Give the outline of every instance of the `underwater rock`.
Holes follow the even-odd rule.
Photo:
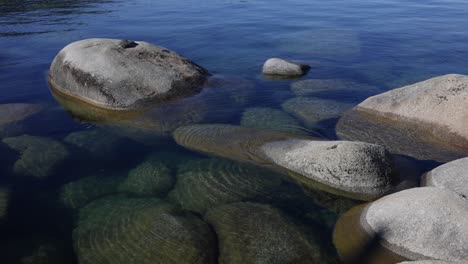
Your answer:
[[[449,74],[386,92],[369,98],[342,116],[337,125],[337,134],[344,139],[363,141],[385,145],[391,152],[413,156],[419,159],[424,159],[442,161],[448,161],[466,156],[468,149],[468,111],[464,111],[468,106],[468,76],[453,74]]]
[[[162,163],[149,158],[144,161],[131,170],[129,172],[126,178],[119,187],[119,190],[139,195],[152,195],[160,197],[164,197],[174,184],[175,180],[172,176],[169,168]]]
[[[242,116],[240,123],[241,126],[262,129],[277,131],[282,132],[287,132],[297,134],[307,134],[307,130],[305,128],[301,127],[298,121],[289,115],[280,110],[275,109],[271,108],[261,107],[252,107],[245,110]]]
[[[6,217],[8,213],[8,209],[10,198],[10,192],[8,189],[4,188],[0,188],[0,221]]]
[[[373,243],[374,256],[373,263],[396,263],[406,260],[419,260],[428,259],[452,261],[463,261],[468,259],[468,205],[467,200],[453,192],[433,187],[423,187],[410,189],[389,195],[366,205],[354,208],[341,217],[336,224],[334,234],[334,242],[337,249],[344,260],[351,258],[356,253],[367,247],[369,243]]]
[[[121,110],[126,110],[144,107],[155,101],[165,101],[194,94],[200,91],[209,74],[206,70],[172,51],[146,42],[111,39],[103,39],[95,38],[78,41],[68,45],[60,51],[51,64],[49,74],[49,82],[52,88],[75,98],[96,106],[108,109]]]
[[[19,236],[21,237],[15,236],[15,239],[9,239],[5,242],[0,242],[0,252],[2,263],[34,264],[54,264],[75,263],[70,256],[72,254],[65,247],[63,242],[56,239],[46,237],[26,236],[28,237]]]
[[[90,158],[100,160],[113,160],[119,155],[121,151],[123,146],[127,143],[125,139],[110,132],[106,130],[102,129],[92,129],[90,130],[85,130],[81,131],[73,132],[69,134],[65,137],[64,142],[68,143],[74,146],[83,151]]]
[[[452,191],[467,199],[468,195],[468,157],[456,160],[444,164],[426,173],[423,177],[421,186],[433,186],[438,188],[445,189]]]
[[[218,207],[210,211],[205,215],[205,219],[213,226],[217,235],[220,246],[219,259],[219,263],[227,264],[234,263],[280,264],[287,263],[333,263],[317,242],[309,238],[297,227],[290,221],[278,210],[268,205],[257,204],[253,203],[236,203]]]
[[[6,138],[1,140],[11,148],[20,153],[21,155],[20,159],[14,164],[14,172],[22,175],[31,176],[39,178],[45,178],[51,175],[68,156],[69,154],[67,148],[62,143],[48,138],[28,135],[22,135],[22,136]]]
[[[166,166],[171,170],[177,170],[179,165],[188,161],[195,160],[199,160],[199,154],[191,152],[181,148],[178,149],[171,145],[171,149],[163,149],[152,152],[147,156],[146,160],[153,162],[160,162]]]
[[[82,178],[76,181],[68,183],[61,187],[60,194],[60,199],[63,205],[65,205],[67,208],[74,209],[80,208],[93,201],[103,196],[111,194],[117,193],[120,185],[124,179],[125,175],[108,175],[104,173],[98,173],[98,174]]]
[[[276,58],[270,58],[264,63],[262,71],[263,74],[268,75],[293,76],[301,76],[307,73],[310,66],[282,59]]]
[[[203,90],[200,96],[203,100],[209,104],[210,108],[217,112],[222,112],[224,116],[226,111],[232,111],[244,107],[250,103],[254,97],[256,92],[255,83],[247,79],[236,76],[226,75],[215,75],[210,77],[208,81],[207,88]]]
[[[352,108],[354,106],[352,104],[314,97],[297,97],[288,100],[281,105],[284,111],[292,115],[303,122],[306,127],[310,129],[318,128],[323,126],[321,123],[332,121],[337,119],[347,110]]]
[[[273,131],[262,130],[231,125],[219,124],[213,124],[209,125],[194,125],[182,127],[174,131],[173,136],[176,142],[180,145],[189,149],[207,154],[243,162],[253,163],[257,165],[266,165],[270,164],[260,151],[260,147],[264,144],[268,142],[285,140],[293,138],[311,138],[308,137]]]
[[[37,104],[17,103],[12,103],[8,104],[0,104],[0,137],[8,137],[20,135],[24,132],[23,125],[23,121],[36,114],[40,112],[43,108],[42,106]]]
[[[309,79],[297,81],[291,84],[291,90],[298,96],[312,96],[328,98],[332,97],[334,98],[345,99],[354,101],[359,100],[358,102],[368,97],[383,92],[375,86],[350,80],[344,79]]]
[[[173,206],[156,198],[131,198],[119,195],[107,197],[97,200],[81,209],[77,228],[73,232],[74,248],[80,264],[94,264],[98,263],[119,264],[136,263],[147,264],[160,263],[177,264],[181,263],[208,264],[216,262],[216,252],[215,235],[207,224],[192,214],[180,211]]]
[[[266,195],[281,183],[281,178],[275,173],[254,167],[242,165],[228,161],[216,159],[203,159],[196,161],[190,161],[183,164],[179,167],[176,186],[169,195],[169,199],[175,203],[180,205],[183,209],[203,214],[206,210],[221,205]]]
[[[289,175],[297,179],[300,183],[313,189],[318,188],[339,195],[360,200],[371,200],[382,196],[393,190],[392,177],[394,174],[393,160],[391,156],[382,146],[361,142],[294,140],[290,140],[266,143],[261,148],[263,154],[267,157],[275,164],[290,171]]]

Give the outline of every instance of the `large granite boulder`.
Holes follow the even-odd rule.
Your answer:
[[[386,92],[369,98],[347,113],[341,118],[337,126],[337,134],[343,138],[382,144],[388,147],[391,151],[416,157],[420,159],[426,159],[442,161],[447,161],[466,156],[468,149],[468,91],[468,76],[455,74],[449,74]]]
[[[432,186],[453,191],[458,194],[466,198],[468,197],[468,157],[466,158],[458,159],[442,165],[428,172],[423,176],[422,185],[425,186]]]
[[[49,75],[49,81],[53,89],[79,100],[101,107],[110,109],[125,110],[143,107],[149,102],[164,101],[179,97],[184,97],[198,92],[204,84],[208,74],[206,70],[174,52],[145,42],[113,39],[100,39],[96,38],[78,41],[68,45],[60,51],[51,64]]]
[[[268,75],[275,75],[289,77],[299,76],[303,75],[307,72],[310,67],[307,65],[294,62],[282,59],[276,58],[270,58],[265,62],[263,66],[262,73]]]
[[[49,138],[26,135],[21,135],[23,136],[4,138],[3,142],[16,151],[20,153],[21,157],[14,163],[14,172],[21,175],[37,177],[38,178],[45,178],[53,174],[68,157],[69,153],[66,147],[61,143],[55,140]]]
[[[335,226],[334,237],[334,243],[340,254],[345,260],[355,256],[356,252],[372,248],[374,252],[368,254],[376,253],[373,263],[397,263],[404,260],[422,260],[427,259],[451,261],[466,261],[468,257],[468,203],[466,199],[451,191],[432,187],[423,187],[410,189],[389,195],[369,204],[352,209],[340,218]],[[374,244],[371,248],[368,244]]]
[[[17,103],[10,103],[8,104],[0,104],[0,137],[11,136],[16,136],[21,134],[24,130],[24,123],[23,121],[35,115],[40,112],[43,108],[42,106],[37,104]]]
[[[391,191],[393,187],[393,176],[395,176],[392,157],[382,146],[360,142],[296,140],[291,140],[281,141],[266,143],[261,147],[263,154],[267,157],[277,166],[288,169],[291,175],[304,185],[326,190],[332,193],[360,200],[371,200],[382,196]]]
[[[299,228],[295,225],[277,209],[267,205],[252,203],[235,203],[227,205],[221,206],[209,211],[204,218],[213,226],[218,237],[220,247],[218,262],[226,264],[243,263],[248,264],[252,263],[261,264],[308,263],[334,263],[325,250],[320,246],[318,242],[311,239]]]
[[[137,263],[160,263],[177,264],[181,263],[206,264],[215,263],[216,253],[215,235],[208,225],[195,215],[181,211],[173,206],[156,198],[134,198],[119,195],[101,198],[89,204],[80,210],[77,228],[73,232],[74,248],[80,264],[110,263],[118,264]]]

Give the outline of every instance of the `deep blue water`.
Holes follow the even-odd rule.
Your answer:
[[[118,0],[88,1],[70,0],[7,0],[0,2],[0,103],[40,103],[47,107],[47,113],[36,120],[27,129],[25,133],[53,138],[60,141],[71,131],[93,129],[96,124],[79,120],[63,110],[50,93],[47,81],[47,73],[50,63],[61,48],[74,41],[94,37],[142,40],[166,47],[182,54],[216,74],[241,77],[253,83],[256,92],[248,106],[266,106],[280,109],[281,102],[288,98],[289,85],[295,80],[271,80],[261,75],[261,65],[269,57],[279,57],[311,64],[312,68],[302,79],[349,79],[374,86],[383,91],[448,73],[468,74],[468,19],[468,2],[459,0],[420,1],[414,0],[374,0],[324,1],[308,0],[270,1],[252,0],[237,1],[217,0],[196,1],[186,0],[159,1],[139,0],[124,1]],[[78,158],[68,164],[69,175],[54,176],[43,180],[33,180],[4,174],[0,185],[10,189],[11,201],[0,235],[0,245],[10,244],[0,250],[0,254],[10,254],[5,263],[20,263],[17,256],[26,254],[45,240],[59,240],[63,247],[63,253],[70,262],[76,261],[72,246],[73,216],[67,216],[48,195],[58,191],[62,185],[88,175],[83,168],[87,164]],[[154,151],[154,147],[138,143],[131,143],[109,163],[97,161],[99,170],[115,170],[131,168],[147,154]],[[349,94],[337,92],[320,94],[315,96],[356,104],[366,97],[356,92]],[[229,123],[239,123],[239,112],[223,119],[225,113],[220,110],[219,120]],[[156,148],[176,153],[182,150],[167,140],[167,145]],[[307,210],[291,201],[286,207],[297,207],[298,211]],[[279,91],[285,91],[285,98],[274,96]],[[321,131],[332,138],[333,132]],[[11,153],[5,160],[17,158]],[[304,217],[298,216],[302,221],[307,222]]]

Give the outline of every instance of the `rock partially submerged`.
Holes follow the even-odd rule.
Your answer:
[[[410,189],[389,195],[367,205],[353,209],[341,217],[336,225],[334,233],[334,243],[343,259],[349,259],[357,252],[361,251],[370,243],[378,243],[372,247],[376,252],[373,263],[394,263],[406,260],[420,260],[427,259],[451,261],[466,261],[468,257],[468,205],[467,200],[453,192],[433,187],[423,187]]]
[[[262,70],[263,74],[270,75],[274,75],[290,77],[299,76],[306,74],[310,67],[310,66],[282,59],[276,58],[269,58],[264,64]]]
[[[382,196],[393,190],[393,180],[394,172],[392,156],[381,146],[377,145],[359,142],[336,141],[288,140],[268,143],[261,147],[262,151],[274,164],[287,169],[292,172],[291,175],[304,185],[325,190],[337,194],[360,200],[371,200]]]
[[[66,147],[61,143],[55,140],[43,137],[25,135],[13,137],[3,139],[3,142],[13,149],[21,154],[20,158],[14,165],[14,172],[18,174],[40,178],[45,178],[53,174],[63,161],[68,158],[69,153]]]
[[[131,263],[139,263],[143,264],[160,263],[178,264],[183,263],[206,264],[215,263],[216,253],[215,236],[209,226],[195,215],[181,211],[167,203],[155,198],[131,198],[123,196],[110,196],[95,201],[80,210],[78,225],[73,232],[74,247],[79,263],[85,264],[106,263],[124,264]]]
[[[468,149],[468,88],[468,76],[453,74],[449,74],[386,92],[369,98],[347,113],[341,118],[337,126],[337,134],[343,138],[381,144],[387,146],[391,151],[416,157],[420,159],[426,159],[442,161],[448,161],[466,156]]]
[[[294,263],[333,263],[332,259],[327,254],[317,242],[307,237],[304,232],[293,224],[278,210],[268,205],[257,204],[253,203],[235,203],[215,208],[205,215],[205,219],[212,225],[213,225],[220,244],[220,253],[218,261],[225,264],[244,263],[248,264],[253,263],[271,264]]]
[[[424,186],[432,186],[453,191],[458,194],[466,198],[468,197],[468,157],[466,158],[458,159],[442,165],[425,174],[423,177],[422,184]]]
[[[96,38],[78,41],[70,44],[63,48],[55,58],[51,65],[49,75],[49,81],[52,87],[60,92],[94,105],[108,109],[125,110],[145,107],[149,102],[160,101],[165,101],[194,94],[200,91],[209,74],[206,70],[172,51],[141,41],[133,41],[113,39],[100,39]]]

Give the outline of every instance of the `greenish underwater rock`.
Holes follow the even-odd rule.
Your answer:
[[[76,181],[68,183],[61,187],[60,194],[60,199],[63,205],[64,205],[68,208],[73,209],[81,208],[90,202],[100,197],[118,192],[118,188],[124,179],[125,175],[107,175],[104,173],[98,173],[98,174],[82,178]]]
[[[289,133],[302,134],[302,135],[307,134],[307,130],[301,126],[299,122],[294,118],[289,115],[283,111],[272,108],[260,107],[253,107],[251,108],[247,108],[244,112],[241,119],[240,124],[242,126],[276,131]]]
[[[61,165],[61,163],[67,159],[69,155],[67,148],[61,143],[55,140],[43,137],[26,135],[16,137],[12,137],[3,139],[3,142],[13,149],[21,154],[20,158],[14,165],[14,172],[18,174],[40,178],[45,178],[53,174],[57,168]]]
[[[169,195],[169,199],[183,208],[194,212],[203,213],[207,210],[214,207],[225,204],[254,198],[258,196],[265,196],[281,183],[281,178],[275,173],[261,169],[228,161],[216,159],[204,159],[202,160],[186,162],[179,167],[176,186]]]
[[[7,104],[0,104],[0,137],[7,137],[16,136],[24,133],[24,121],[38,113],[43,109],[43,106],[37,104],[17,103],[11,103]]]
[[[314,239],[310,239],[305,233],[290,221],[278,210],[268,205],[252,203],[234,203],[218,207],[210,211],[205,215],[205,219],[213,226],[218,237],[219,245],[219,263],[225,264],[236,263],[274,264],[295,263],[335,263],[334,259],[329,257],[325,251]]]
[[[306,127],[310,129],[318,128],[324,126],[320,122],[328,122],[333,120],[337,120],[346,110],[350,109],[354,106],[353,104],[341,102],[333,100],[325,99],[314,97],[297,97],[285,101],[282,105],[283,110],[288,113],[295,117],[303,122]]]
[[[74,247],[80,264],[126,264],[130,263],[147,264],[159,263],[176,264],[186,263],[191,264],[205,264],[216,263],[216,252],[215,235],[206,223],[193,214],[182,212],[171,205],[156,198],[131,198],[123,196],[110,196],[95,201],[81,210],[77,228],[73,232]]]
[[[162,197],[171,189],[174,184],[175,180],[172,176],[169,168],[161,162],[149,158],[144,161],[128,172],[128,175],[119,186],[119,190],[139,195],[152,195]]]

